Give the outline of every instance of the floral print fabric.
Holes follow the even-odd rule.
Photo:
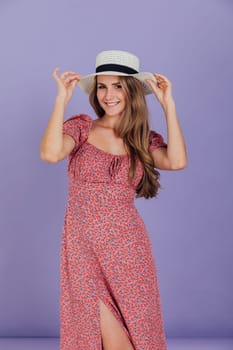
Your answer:
[[[103,151],[88,142],[88,133],[93,121],[88,115],[76,115],[63,122],[63,132],[74,138],[75,146],[69,156],[68,165],[68,197],[62,234],[61,255],[61,284],[60,317],[61,324],[60,333],[60,350],[102,350],[101,339],[99,302],[100,298],[113,314],[133,344],[135,350],[167,350],[156,267],[149,235],[142,219],[134,204],[135,190],[143,174],[143,166],[137,158],[137,171],[133,182],[129,185],[128,178],[128,171],[130,164],[130,158],[128,154],[116,155]],[[154,131],[150,131],[149,152],[158,147],[166,147],[163,137]]]

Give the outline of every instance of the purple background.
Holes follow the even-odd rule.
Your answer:
[[[145,221],[152,241],[157,267],[167,337],[209,336],[233,336],[232,220],[232,121],[233,3],[229,0],[188,0],[152,0],[140,2],[118,0],[117,4],[108,0],[91,1],[65,0],[22,1],[0,1],[1,72],[0,87],[1,121],[1,180],[0,184],[1,212],[0,269],[0,336],[59,336],[59,272],[61,235],[67,194],[67,160],[56,164],[46,163],[40,160],[39,145],[50,116],[57,90],[51,73],[57,64],[62,71],[72,69],[83,75],[94,71],[96,54],[102,50],[119,49],[131,51],[141,58],[141,70],[163,73],[171,80],[179,118],[186,141],[189,163],[185,171],[161,171],[161,181],[163,188],[158,197],[150,200],[138,199],[135,203]],[[77,88],[65,114],[65,119],[76,113],[88,113],[95,119],[94,113],[88,105],[88,97]],[[162,110],[154,96],[147,98],[151,114],[151,127],[163,134],[166,140],[166,124]]]

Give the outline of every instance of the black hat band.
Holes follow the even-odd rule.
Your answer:
[[[133,74],[140,73],[134,69],[133,68],[122,65],[116,64],[103,64],[105,65],[101,65],[96,68],[96,73],[98,73],[108,71],[114,71],[129,74]]]

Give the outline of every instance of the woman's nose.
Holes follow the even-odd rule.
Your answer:
[[[110,89],[106,89],[105,99],[107,100],[111,100],[113,96],[113,91]]]

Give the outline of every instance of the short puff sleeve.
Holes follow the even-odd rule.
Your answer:
[[[80,116],[73,116],[63,122],[63,133],[70,135],[74,140],[75,142],[75,147],[77,147],[79,143],[80,139],[81,130],[80,129]]]
[[[148,147],[149,152],[151,152],[155,149],[159,147],[167,147],[167,145],[164,140],[162,135],[153,130],[150,130],[149,137],[149,149]]]
[[[83,114],[79,114],[81,115],[75,115],[71,117],[63,122],[63,133],[70,135],[73,138],[75,142],[74,150],[77,149],[80,144],[87,134],[88,130],[88,126],[91,121],[91,117],[88,117],[90,116]]]

